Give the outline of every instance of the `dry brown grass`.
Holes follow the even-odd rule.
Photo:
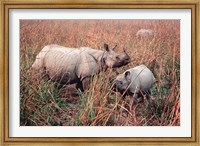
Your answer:
[[[55,20],[21,20],[20,23],[20,125],[70,125],[113,126],[125,125],[140,126],[146,125],[155,126],[169,126],[180,125],[180,22],[175,20]],[[44,46],[51,44],[57,44],[69,47],[81,47],[85,46],[97,49],[101,49],[105,42],[111,46],[118,45],[117,51],[121,52],[124,47],[133,60],[129,65],[116,69],[117,72],[122,73],[127,69],[132,68],[143,63],[150,68],[155,75],[157,80],[152,89],[153,93],[150,108],[147,108],[147,102],[132,106],[132,100],[128,97],[122,101],[118,93],[114,93],[110,90],[111,84],[111,80],[115,78],[117,74],[112,69],[95,76],[92,81],[89,90],[84,93],[75,90],[73,85],[63,87],[59,90],[53,81],[42,79],[32,79],[33,73],[29,70],[35,59],[35,57]],[[157,34],[153,38],[147,39],[136,38],[135,33],[142,28],[153,29]]]

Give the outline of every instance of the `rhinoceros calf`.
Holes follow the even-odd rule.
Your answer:
[[[136,37],[141,38],[149,38],[154,36],[154,31],[150,29],[141,29],[136,33]]]
[[[112,49],[109,48],[107,44],[104,44],[104,47],[105,51],[92,49],[93,48],[84,47],[77,49],[79,48],[67,48],[62,46],[56,45],[49,45],[44,47],[36,57],[36,59],[33,65],[32,66],[33,69],[43,73],[45,72],[50,78],[51,79],[58,82],[62,84],[70,84],[77,83],[77,88],[79,88],[83,90],[87,89],[89,83],[92,76],[99,72],[107,69],[108,68],[114,68],[123,66],[128,64],[131,60],[128,54],[127,54],[124,49],[124,52],[119,54],[113,50],[117,47],[116,46]]]
[[[139,97],[142,97],[141,103],[142,101],[143,103],[144,99],[143,95],[147,95],[148,102],[150,100],[151,88],[155,80],[153,73],[144,65],[141,65],[127,70],[125,72],[117,76],[117,77],[113,82],[114,87],[124,96],[124,95],[128,94],[132,96],[133,96],[134,100],[137,101]]]

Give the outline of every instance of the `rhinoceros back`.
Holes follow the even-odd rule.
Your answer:
[[[143,90],[150,89],[155,80],[153,73],[144,65],[139,65],[141,66],[138,66],[132,69],[130,69],[132,77],[131,81],[132,81],[131,87],[130,88],[131,92],[135,92],[136,87],[140,89],[141,90]]]
[[[77,66],[77,75],[80,80],[84,79],[86,77],[90,77],[97,73],[98,71],[98,64],[94,57],[89,53],[93,53],[91,52],[95,50],[93,49],[84,47],[86,48],[80,48],[79,62]]]
[[[76,80],[81,80],[85,78],[85,77],[89,77],[93,75],[98,72],[98,66],[97,62],[92,54],[98,55],[99,50],[98,52],[93,49],[84,47],[82,48],[67,48],[62,46],[56,45],[48,45],[43,48],[37,56],[35,61],[32,67],[37,70],[41,70],[44,69],[51,79],[62,83],[74,83],[78,81]]]
[[[44,58],[44,66],[50,78],[57,81],[66,83],[68,82],[72,82],[77,79],[76,72],[75,73],[76,65],[78,62],[78,57],[79,53],[78,49],[72,48],[66,48],[61,46],[55,45],[53,46],[52,46],[46,54]]]

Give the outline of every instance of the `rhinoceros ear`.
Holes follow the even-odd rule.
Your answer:
[[[109,49],[108,44],[104,44],[104,48],[108,53],[109,51]]]
[[[115,50],[117,46],[116,44],[115,47],[111,50]]]
[[[127,54],[126,50],[127,49],[123,48],[123,52]]]
[[[131,73],[129,72],[131,71],[126,71],[125,74],[125,78],[129,78]]]

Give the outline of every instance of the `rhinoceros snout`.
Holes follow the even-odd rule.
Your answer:
[[[112,82],[112,88],[110,88],[114,91],[120,91],[120,93],[122,89],[121,88],[121,81],[115,80]]]
[[[111,90],[116,91],[117,85],[117,80],[114,80],[111,84]]]
[[[114,91],[121,91],[121,81],[115,80],[112,82],[112,86],[111,87],[113,88],[110,88]]]
[[[131,62],[131,58],[127,58],[124,60],[124,64],[127,64]]]

